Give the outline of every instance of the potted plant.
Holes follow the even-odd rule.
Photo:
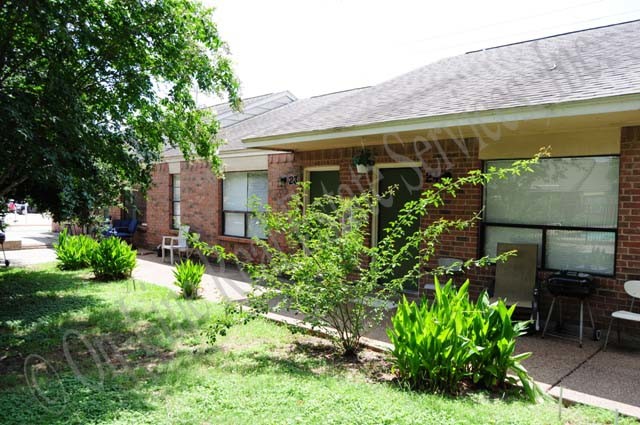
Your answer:
[[[354,156],[353,160],[353,164],[355,165],[357,172],[361,174],[369,172],[374,164],[372,157],[371,152],[367,150],[362,150],[358,155]]]

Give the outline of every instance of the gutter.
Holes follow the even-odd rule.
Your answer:
[[[263,150],[254,149],[250,148],[240,148],[242,149],[226,150],[219,152],[219,157],[223,160],[226,158],[249,157],[264,156],[269,154]],[[163,156],[159,163],[178,162],[185,161],[183,156],[181,153],[177,155]],[[193,160],[197,160],[200,158],[193,158]],[[271,152],[274,153],[280,153],[278,152]]]
[[[493,124],[518,121],[546,119],[597,114],[636,111],[640,110],[640,93],[623,95],[592,99],[532,106],[525,106],[484,111],[441,115],[414,119],[390,121],[381,123],[359,125],[270,136],[250,137],[245,138],[241,141],[249,148],[265,148],[323,140],[385,134],[401,132],[442,128]]]

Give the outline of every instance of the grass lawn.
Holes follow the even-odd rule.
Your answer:
[[[50,266],[36,269],[8,269],[0,272],[0,423],[5,424],[334,424],[483,424],[557,424],[557,405],[551,401],[533,405],[512,397],[501,398],[482,393],[456,398],[405,391],[389,381],[384,356],[366,351],[360,363],[348,363],[336,358],[326,341],[313,337],[291,333],[284,327],[260,320],[234,328],[213,346],[208,346],[202,332],[211,316],[222,313],[221,306],[202,300],[184,302],[169,290],[149,284],[122,282],[103,283],[92,281],[88,272],[60,272]],[[573,424],[613,423],[613,413],[602,410],[580,406],[563,409],[563,422]]]

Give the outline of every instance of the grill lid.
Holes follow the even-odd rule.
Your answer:
[[[584,297],[592,294],[596,288],[596,283],[592,275],[583,272],[571,271],[560,271],[552,274],[547,281],[547,288],[554,296],[565,296]]]

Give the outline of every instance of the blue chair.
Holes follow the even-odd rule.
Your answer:
[[[127,241],[131,242],[136,230],[137,230],[138,222],[136,219],[131,219],[127,220],[115,220],[114,222],[115,236]]]
[[[112,236],[118,237],[131,243],[133,237],[137,229],[138,223],[137,219],[126,219],[124,220],[113,220],[112,224],[109,229],[108,229],[103,232],[103,236],[107,237]]]

